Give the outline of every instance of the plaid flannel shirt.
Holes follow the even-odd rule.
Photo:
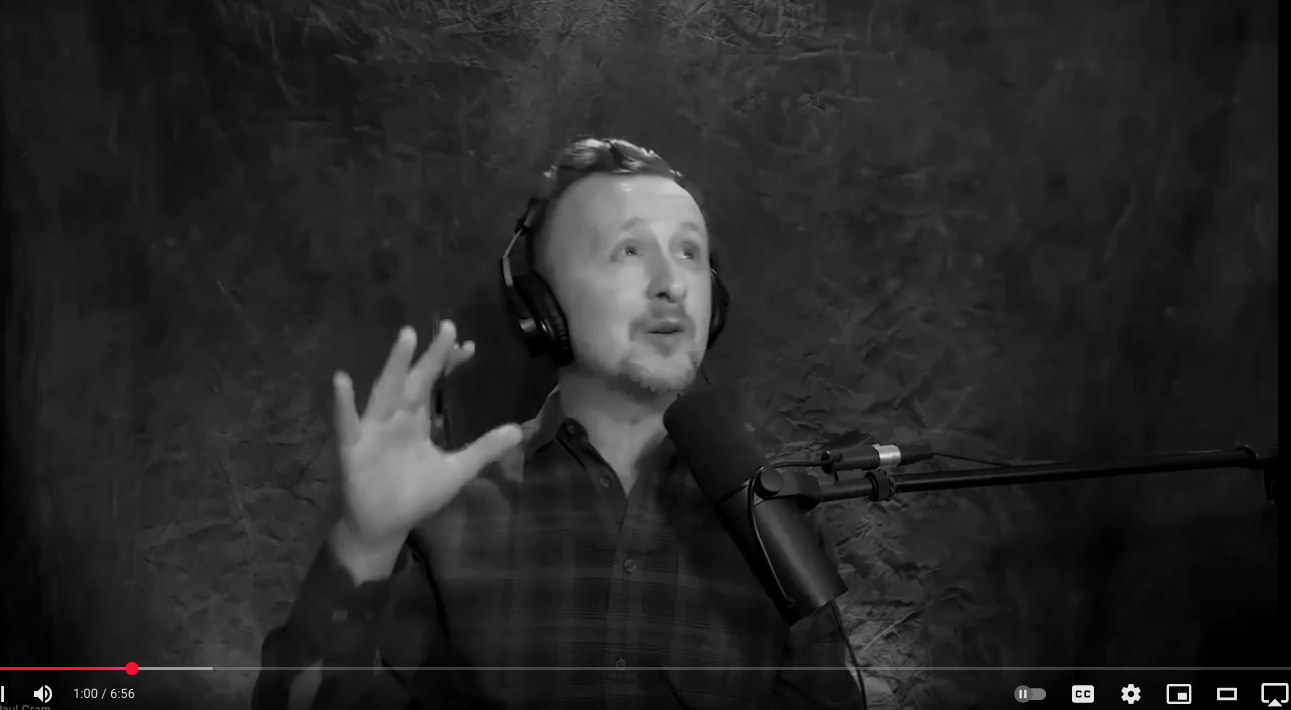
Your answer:
[[[864,709],[863,691],[848,664],[845,638],[832,605],[790,628],[781,618],[670,443],[665,441],[626,496],[615,474],[590,444],[581,425],[563,415],[557,390],[525,429],[525,441],[513,457],[487,469],[448,508],[410,535],[391,578],[357,586],[325,546],[307,575],[287,623],[265,639],[262,662],[266,668],[324,665],[313,708],[515,708],[527,710],[749,710]],[[255,689],[255,708],[285,707],[297,670],[264,670]]]

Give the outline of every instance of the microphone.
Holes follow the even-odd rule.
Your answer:
[[[827,605],[848,589],[794,500],[783,498],[764,499],[757,495],[756,479],[767,464],[748,431],[744,429],[719,394],[711,390],[683,394],[664,412],[664,426],[683,457],[703,495],[714,505],[717,515],[786,622],[791,626]]]

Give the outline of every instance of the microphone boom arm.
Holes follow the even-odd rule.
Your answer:
[[[872,447],[850,461],[843,455],[826,451],[819,461],[801,461],[770,464],[761,468],[754,476],[748,489],[750,511],[755,503],[755,496],[764,500],[779,498],[789,499],[805,512],[824,502],[866,499],[877,502],[890,500],[898,493],[984,487],[988,486],[1226,468],[1241,468],[1263,471],[1265,492],[1275,509],[1280,508],[1279,459],[1277,446],[1258,450],[1248,445],[1236,449],[1163,454],[1126,460],[1085,463],[1059,463],[989,467],[922,473],[891,473],[885,469],[901,465],[901,454],[887,456],[894,447]],[[808,474],[780,471],[786,468],[806,468],[820,467],[835,480],[829,481]],[[1279,510],[1277,514],[1276,540],[1286,537],[1288,516]],[[837,472],[864,469],[865,475],[860,479],[840,480]],[[816,603],[829,594],[821,593],[807,601]],[[923,450],[918,456],[926,458],[936,455]],[[1283,615],[1279,623],[1285,633],[1286,621]],[[756,535],[758,527],[750,516]]]
[[[1080,463],[1060,463],[987,467],[923,473],[888,473],[870,456],[859,462],[849,462],[842,455],[826,452],[820,461],[793,461],[771,464],[759,471],[754,481],[757,496],[763,499],[786,498],[794,500],[804,510],[809,510],[822,502],[865,499],[876,502],[888,501],[898,493],[985,487],[991,486],[1237,467],[1264,471],[1266,493],[1275,506],[1279,501],[1277,474],[1279,463],[1278,446],[1259,450],[1246,445],[1235,449],[1162,454],[1126,460]],[[825,482],[813,475],[785,472],[780,469],[822,467],[834,475],[834,482]],[[863,478],[844,481],[837,478],[837,471],[867,470]]]

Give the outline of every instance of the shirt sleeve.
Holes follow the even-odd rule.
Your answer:
[[[411,536],[401,551],[391,577],[355,585],[351,574],[338,562],[329,544],[325,545],[308,572],[286,623],[269,634],[262,645],[262,670],[253,692],[252,710],[304,707],[291,699],[292,688],[307,672],[319,674],[310,710],[359,707],[366,705],[394,708],[434,707],[447,709],[466,708],[467,672],[429,672],[426,667],[460,667],[449,643],[426,554],[416,538]]]
[[[865,710],[866,700],[858,669],[853,672],[848,639],[835,603],[831,603],[791,627],[781,668],[773,683],[771,707],[775,710]],[[815,527],[821,544],[834,563],[838,564],[836,548],[827,532],[817,523]]]

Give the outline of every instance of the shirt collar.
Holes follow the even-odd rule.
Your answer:
[[[523,441],[526,456],[531,456],[554,439],[561,426],[570,421],[564,412],[561,402],[559,387],[557,385],[547,396],[536,417],[522,425]]]
[[[573,427],[579,431],[583,426],[565,414],[561,401],[559,385],[548,394],[536,417],[521,425],[523,446],[526,457],[532,456],[546,445],[552,442],[562,427]],[[665,439],[662,452],[670,460],[676,453],[675,447],[670,439]],[[685,392],[689,393],[701,389],[705,384],[698,379]]]

